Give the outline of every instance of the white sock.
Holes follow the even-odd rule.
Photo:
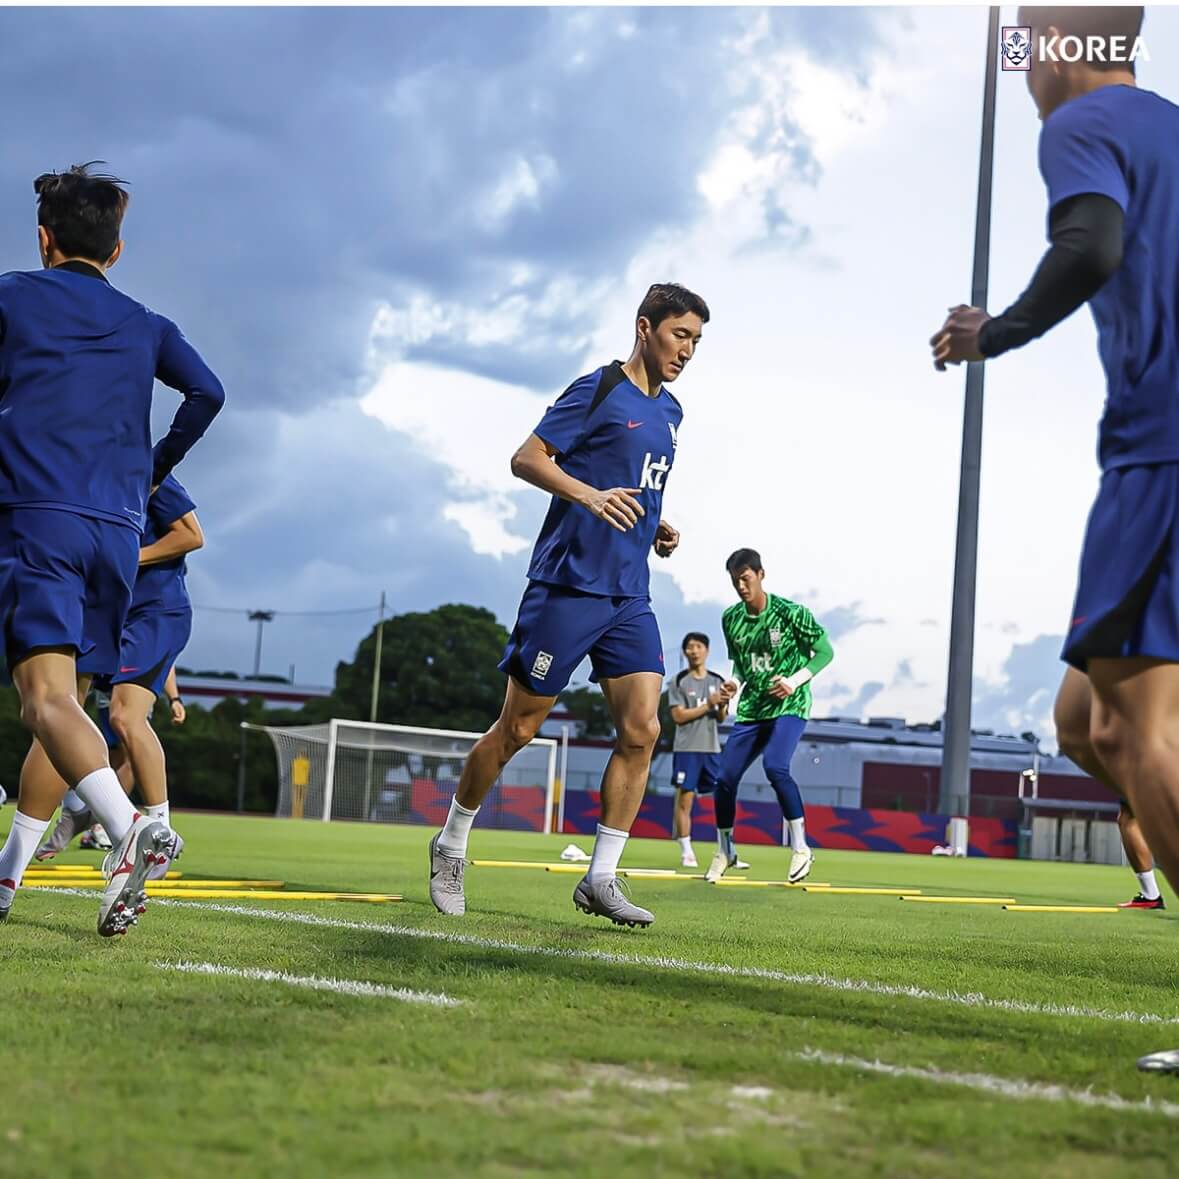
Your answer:
[[[5,902],[5,909],[10,904],[14,890],[19,886],[24,872],[41,842],[50,823],[29,817],[18,809],[15,813],[7,840],[0,854],[0,902]]]
[[[619,864],[630,833],[606,827],[599,823],[590,864],[586,873],[586,879],[591,883],[603,882],[616,876]]]
[[[727,855],[730,860],[734,858],[735,852],[732,833],[732,828],[724,829],[717,828],[717,834],[718,850]]]
[[[1156,882],[1154,870],[1152,869],[1145,872],[1135,874],[1140,884],[1141,893],[1146,899],[1151,900],[1157,899],[1160,895],[1160,891]]]
[[[691,837],[689,836],[678,837],[678,842],[683,852],[687,853],[691,851]]]
[[[106,831],[113,844],[117,847],[136,820],[138,814],[126,796],[114,770],[108,766],[91,772],[74,787],[77,793]]]
[[[62,806],[63,811],[68,811],[76,814],[86,811],[87,807],[75,790],[71,789],[66,792],[63,799]]]
[[[466,857],[469,834],[479,808],[468,809],[459,804],[455,797],[452,801],[446,822],[438,838],[437,847],[451,856]]]
[[[167,802],[157,805],[144,807],[143,813],[156,820],[160,821],[165,825],[170,827],[169,803]]]
[[[805,834],[805,819],[801,817],[797,819],[788,820],[790,843],[793,852],[800,852],[808,849]]]

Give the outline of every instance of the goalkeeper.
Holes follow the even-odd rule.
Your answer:
[[[804,809],[799,787],[791,775],[791,761],[806,724],[811,705],[810,680],[833,660],[833,650],[825,632],[808,608],[764,591],[764,571],[759,553],[744,547],[730,556],[725,565],[740,600],[724,612],[721,623],[736,677],[725,685],[726,698],[731,699],[741,688],[734,729],[724,748],[715,799],[718,850],[705,877],[710,883],[719,880],[737,860],[733,837],[738,786],[746,772],[759,755],[788,825],[792,852],[788,880],[797,884],[809,875],[814,858],[805,838]]]

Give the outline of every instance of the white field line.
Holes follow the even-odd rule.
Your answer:
[[[1072,1103],[1124,1112],[1154,1113],[1173,1118],[1179,1117],[1179,1104],[1149,1099],[1133,1101],[1114,1094],[1098,1094],[1088,1090],[1069,1089],[1063,1086],[993,1076],[986,1074],[948,1072],[929,1067],[901,1066],[812,1049],[804,1050],[790,1054],[807,1062],[842,1067],[899,1078],[912,1078],[936,1084],[960,1087],[1022,1101],[1039,1100],[1057,1103]]]
[[[209,963],[180,961],[154,963],[158,969],[175,972],[242,979],[293,986],[359,997],[385,998],[440,1007],[453,1007],[461,1005],[461,1001],[440,993],[423,992],[405,988],[396,988],[368,982],[313,976],[301,976],[260,968],[239,968]]]
[[[846,992],[887,996],[1021,1014],[1082,1018],[1105,1022],[1168,1026],[1179,1025],[1179,1016],[990,997],[971,992],[933,991],[921,987],[834,976],[821,973],[796,973],[765,968],[686,960],[662,956],[636,955],[605,951],[530,945],[441,930],[325,917],[301,911],[286,912],[214,902],[154,899],[153,905],[183,907],[269,921],[366,932],[571,961],[593,962],[619,966],[634,966],[729,978],[746,978]],[[38,889],[39,894],[56,892],[93,898],[93,894],[76,890]]]

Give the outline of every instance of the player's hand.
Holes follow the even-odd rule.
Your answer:
[[[728,680],[722,685],[721,692],[723,698],[726,703],[732,700],[737,694],[739,690],[739,686],[735,680]]]
[[[947,365],[956,365],[962,362],[979,362],[985,359],[979,350],[978,339],[981,328],[992,318],[983,309],[962,305],[951,308],[943,326],[930,340],[935,367],[939,371],[945,371]]]
[[[176,699],[171,702],[171,723],[175,726],[180,726],[184,724],[186,720],[186,709],[182,700]]]
[[[592,491],[587,498],[584,506],[595,516],[603,520],[620,532],[627,532],[635,526],[639,518],[645,515],[645,511],[636,497],[641,494],[640,489],[613,488],[605,491]]]
[[[785,699],[792,695],[794,691],[794,687],[783,676],[776,676],[773,680],[768,694],[775,699]]]
[[[661,520],[658,526],[654,543],[654,550],[657,556],[664,558],[670,557],[678,546],[680,539],[680,534],[675,528],[665,521]]]
[[[708,698],[708,703],[711,709],[715,709],[719,708],[726,703],[729,698],[721,689],[710,694]]]

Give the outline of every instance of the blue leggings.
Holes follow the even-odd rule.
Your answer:
[[[765,772],[778,798],[784,817],[788,820],[803,818],[804,810],[800,789],[790,773],[791,761],[806,725],[804,718],[786,715],[772,720],[737,723],[722,752],[720,775],[715,795],[716,826],[722,830],[734,827],[738,787],[743,777],[758,756],[762,756]]]

